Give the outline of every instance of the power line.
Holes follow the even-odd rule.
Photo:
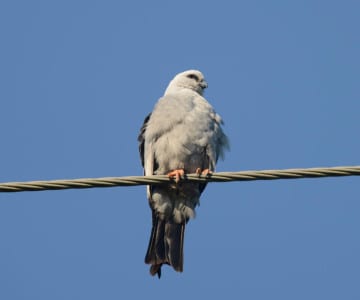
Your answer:
[[[165,175],[155,175],[151,176],[138,176],[116,177],[90,178],[60,180],[40,181],[16,182],[0,183],[0,192],[10,192],[33,191],[71,189],[79,189],[101,187],[131,186],[168,183],[175,180]],[[360,175],[360,166],[344,166],[342,167],[312,168],[252,171],[228,172],[224,172],[214,173],[208,176],[193,174],[187,174],[183,179],[191,181],[205,182],[222,182],[241,181],[264,180],[287,179],[326,177],[351,176]]]

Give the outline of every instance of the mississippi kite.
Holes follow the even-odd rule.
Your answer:
[[[202,95],[207,84],[202,73],[196,70],[189,70],[184,72],[177,74],[169,84],[163,97],[159,99],[152,113],[148,115],[145,119],[138,138],[140,155],[145,175],[164,174],[176,177],[176,182],[163,185],[148,185],[147,190],[147,196],[152,212],[152,227],[150,239],[144,263],[150,264],[150,274],[161,276],[161,265],[166,264],[170,265],[178,272],[183,272],[183,251],[185,226],[190,218],[195,217],[195,208],[199,203],[199,198],[207,183],[180,181],[181,176],[187,173],[207,174],[214,171],[216,163],[219,157],[223,157],[224,151],[229,147],[228,140],[221,127],[222,119]]]

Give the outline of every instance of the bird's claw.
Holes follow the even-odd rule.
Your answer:
[[[207,176],[212,174],[213,172],[211,170],[207,169],[201,170],[203,169],[197,168],[196,170],[196,174],[200,177],[202,175]]]
[[[185,171],[182,169],[177,169],[172,171],[167,174],[168,177],[171,178],[175,177],[175,181],[177,184],[180,180],[182,176],[183,177],[185,175]]]

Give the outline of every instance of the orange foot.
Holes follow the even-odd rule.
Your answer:
[[[168,173],[167,176],[171,178],[174,177],[175,177],[175,181],[177,184],[180,180],[182,176],[183,177],[185,173],[183,169],[178,169],[174,170]]]
[[[206,175],[204,176],[211,175],[213,172],[211,170],[207,169],[202,170],[199,168],[196,169],[196,174],[200,176],[201,175]]]

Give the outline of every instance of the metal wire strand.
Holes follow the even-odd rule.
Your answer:
[[[70,189],[79,189],[101,187],[130,186],[157,184],[161,184],[173,182],[175,178],[170,178],[165,175],[154,175],[152,176],[138,176],[116,177],[90,178],[58,180],[42,181],[16,182],[0,183],[0,192],[11,192],[34,191]],[[222,182],[241,181],[264,180],[287,179],[326,177],[351,176],[360,175],[360,166],[345,166],[341,167],[310,168],[300,169],[265,170],[257,171],[224,172],[214,173],[209,175],[187,174],[181,180],[205,182]]]

